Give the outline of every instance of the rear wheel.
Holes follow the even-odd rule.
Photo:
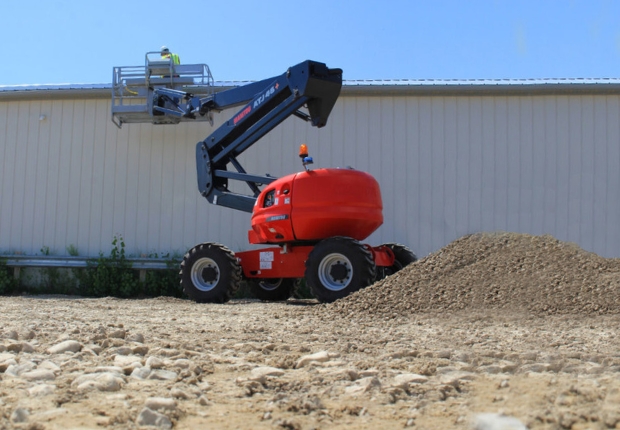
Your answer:
[[[181,265],[180,275],[182,288],[189,297],[197,302],[202,302],[222,303],[228,301],[238,289],[241,278],[241,268],[233,252],[223,245],[212,243],[203,243],[193,248],[185,255]]]
[[[319,242],[310,253],[306,262],[305,278],[308,286],[315,297],[322,302],[333,302],[371,284],[374,280],[376,275],[376,267],[369,250],[356,240],[346,237],[334,237]]]
[[[393,243],[387,243],[383,245],[391,249],[394,254],[395,258],[394,264],[389,267],[377,267],[377,281],[395,273],[413,262],[417,261],[417,256],[404,245]]]
[[[257,298],[264,301],[283,301],[290,298],[298,281],[296,278],[284,278],[262,279],[255,278],[248,280],[248,284],[252,293]]]

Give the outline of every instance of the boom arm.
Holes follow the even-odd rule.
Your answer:
[[[199,192],[211,203],[251,213],[260,191],[258,186],[275,181],[274,177],[248,174],[238,161],[237,157],[292,114],[320,128],[324,126],[339,95],[342,83],[342,69],[328,69],[324,63],[306,61],[289,68],[284,74],[258,82],[231,89],[201,98],[185,92],[162,88],[154,90],[153,114],[165,114],[192,117],[197,114],[204,115],[227,108],[244,105],[236,114],[196,146],[196,156]],[[245,195],[228,191],[228,179],[245,181],[248,185],[253,195]],[[302,106],[307,106],[308,114],[299,110]],[[228,164],[232,165],[236,171],[227,171]],[[186,104],[178,103],[182,98]]]

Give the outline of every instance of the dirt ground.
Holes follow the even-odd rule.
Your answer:
[[[620,428],[620,351],[617,333],[620,326],[620,261],[600,257],[548,236],[532,236],[502,233],[466,236],[389,277],[332,305],[305,300],[271,303],[246,300],[214,305],[167,298],[131,300],[33,296],[0,297],[0,429],[176,428],[374,429],[378,428],[457,429],[589,429]]]

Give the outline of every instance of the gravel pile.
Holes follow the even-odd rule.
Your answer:
[[[510,233],[480,233],[460,238],[438,251],[405,268],[396,274],[350,296],[321,308],[345,317],[360,316],[402,317],[421,312],[498,309],[525,311],[538,315],[561,314],[615,314],[620,312],[620,259],[607,259],[585,251],[573,243],[562,242],[548,235],[538,236]]]

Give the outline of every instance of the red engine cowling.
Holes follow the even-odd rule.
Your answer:
[[[251,222],[252,228],[249,232],[249,242],[253,244],[273,244],[300,241],[313,241],[335,236],[346,236],[362,241],[371,234],[383,223],[382,202],[379,184],[372,176],[367,173],[350,169],[329,168],[306,171],[282,177],[267,186],[260,194],[254,208]]]

